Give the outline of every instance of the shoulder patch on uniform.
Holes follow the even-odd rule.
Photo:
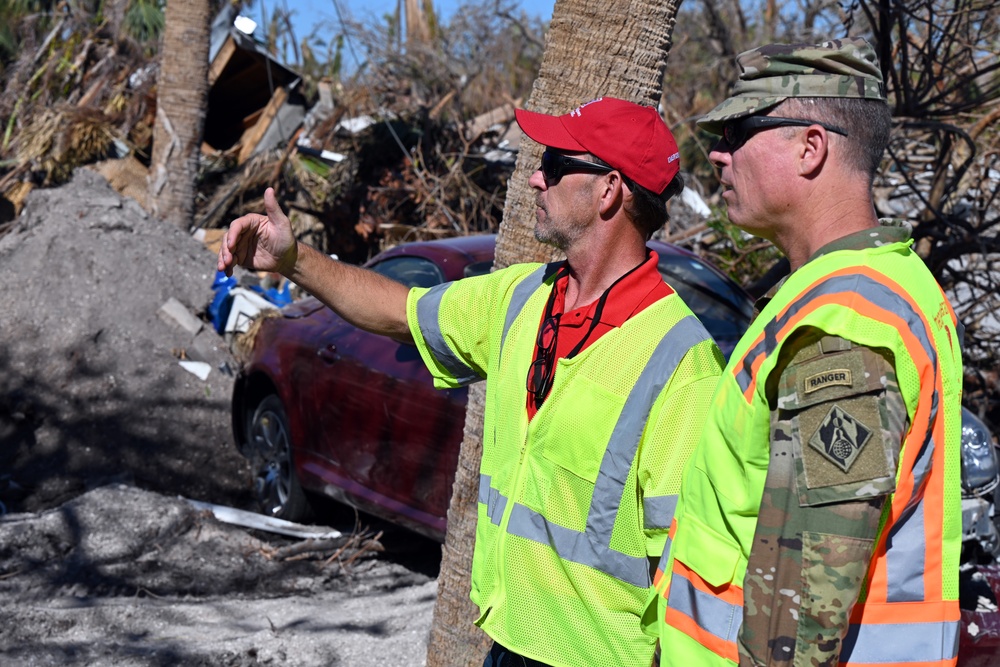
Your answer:
[[[840,368],[827,370],[806,377],[804,381],[804,393],[807,394],[827,387],[840,385],[847,386],[852,386],[852,371],[848,368]]]
[[[834,405],[829,411],[817,430],[808,442],[810,446],[844,471],[848,471],[872,435],[872,430],[863,424],[837,405]]]

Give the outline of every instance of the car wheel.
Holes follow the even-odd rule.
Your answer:
[[[269,516],[291,521],[300,521],[307,517],[310,509],[308,500],[294,471],[291,440],[287,416],[279,397],[272,394],[262,400],[253,413],[248,431],[252,466],[254,495],[262,513]]]

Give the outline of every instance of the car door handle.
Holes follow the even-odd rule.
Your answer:
[[[317,350],[317,355],[322,359],[328,363],[332,363],[339,360],[340,356],[337,352],[336,345],[330,344]]]

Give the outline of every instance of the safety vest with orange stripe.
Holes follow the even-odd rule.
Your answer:
[[[910,421],[900,454],[895,491],[887,502],[861,598],[854,606],[842,645],[840,665],[955,665],[959,637],[958,575],[961,540],[960,476],[961,358],[955,316],[936,281],[906,242],[876,248],[833,252],[813,260],[792,274],[739,342],[719,383],[700,445],[688,465],[668,541],[657,575],[655,605],[664,665],[727,665],[739,662],[737,638],[743,619],[743,582],[768,465],[770,408],[764,391],[781,352],[782,345],[801,327],[813,327],[861,346],[890,350]]]

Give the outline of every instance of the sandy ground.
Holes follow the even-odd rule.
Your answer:
[[[134,201],[119,196],[95,173],[80,169],[68,185],[32,193],[16,228],[0,239],[0,441],[0,659],[0,665],[352,665],[423,665],[440,557],[439,545],[345,510],[331,512],[325,523],[360,538],[350,545],[326,544],[320,550],[294,556],[302,541],[221,523],[180,497],[249,509],[248,469],[232,443],[228,416],[234,362],[221,338],[209,327],[194,335],[157,314],[171,296],[198,315],[210,300],[215,257],[188,235],[146,215]],[[179,357],[208,361],[214,369],[204,382],[179,366]]]
[[[338,665],[365,666],[422,664],[436,590],[433,574],[399,562],[402,552],[389,556],[366,552],[349,563],[356,550],[334,559],[288,560],[276,555],[296,542],[220,523],[181,500],[115,483],[92,491],[54,509],[38,513],[9,515],[0,521],[0,597],[0,664],[120,666],[171,665]]]

